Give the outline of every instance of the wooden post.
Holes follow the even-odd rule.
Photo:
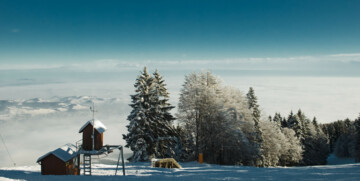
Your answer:
[[[198,162],[198,163],[202,164],[203,162],[203,153],[199,153]]]

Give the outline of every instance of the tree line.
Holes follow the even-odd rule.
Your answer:
[[[335,122],[330,123],[321,125],[323,132],[327,135],[329,142],[330,149],[336,156],[340,157],[351,158],[355,158],[355,162],[360,162],[360,114],[359,117],[354,120],[347,119],[343,120],[339,120]]]
[[[169,102],[169,95],[164,80],[157,70],[150,75],[145,67],[135,81],[135,94],[131,95],[132,101],[131,106],[132,110],[128,118],[129,123],[127,127],[128,133],[123,135],[127,147],[133,151],[133,155],[128,159],[132,161],[147,161],[153,158],[164,158],[171,157],[181,161],[189,161],[196,160],[201,152],[204,156],[204,161],[208,163],[255,166],[260,167],[277,166],[314,165],[325,164],[331,149],[331,139],[329,139],[329,132],[325,125],[318,124],[316,118],[309,120],[301,110],[294,114],[292,110],[287,117],[283,117],[277,112],[273,117],[262,115],[254,89],[250,87],[248,93],[244,94],[234,87],[223,85],[219,78],[209,72],[191,73],[185,76],[185,80],[180,91],[177,113],[173,116],[170,112],[174,107]]]

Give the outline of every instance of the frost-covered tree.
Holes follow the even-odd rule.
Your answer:
[[[151,91],[153,84],[153,80],[151,76],[147,71],[146,66],[140,76],[136,79],[136,83],[134,84],[135,90],[135,94],[131,95],[132,103],[129,105],[133,108],[131,112],[127,119],[130,121],[129,125],[127,126],[128,134],[122,136],[126,141],[126,147],[130,148],[134,154],[128,159],[131,161],[145,161],[149,160],[151,155],[154,154],[154,147],[155,137],[153,129],[154,125],[153,124],[154,116],[152,111],[151,100],[153,95]]]
[[[284,149],[281,150],[281,154],[280,159],[279,161],[281,166],[292,166],[297,165],[301,162],[303,158],[302,155],[303,151],[300,140],[295,136],[295,132],[291,129],[287,128],[281,128],[282,132],[286,138]]]
[[[356,162],[360,162],[360,114],[359,117],[354,121],[355,133],[354,132],[355,138],[355,142],[354,146],[355,154],[355,160]]]
[[[259,152],[254,148],[255,132],[252,112],[248,109],[247,98],[239,91],[229,87],[223,87],[218,79],[209,72],[202,72],[198,74],[193,73],[185,77],[185,82],[181,91],[179,102],[179,107],[177,116],[183,125],[184,130],[187,137],[194,138],[194,143],[193,154],[196,157],[199,152],[204,153],[204,161],[209,163],[230,164],[255,165],[255,157],[253,153]]]
[[[316,117],[314,117],[312,121],[312,123],[314,127],[317,134],[320,134],[321,132],[320,128],[317,121]]]
[[[263,139],[262,130],[260,127],[260,117],[261,117],[258,103],[257,102],[257,98],[255,95],[255,93],[252,87],[250,87],[248,92],[247,95],[249,109],[251,110],[253,116],[254,126],[256,131],[255,134],[255,139],[256,137],[255,143],[258,148],[259,146],[258,160],[257,158],[256,165],[258,166],[262,166],[264,165],[263,161],[264,157],[262,151],[263,153],[262,143],[263,145]]]
[[[248,104],[249,108],[252,112],[254,118],[254,122],[259,122],[261,116],[260,113],[259,106],[257,102],[257,97],[255,95],[254,89],[251,87],[250,86],[248,93],[246,95],[248,100]]]
[[[295,131],[296,137],[300,139],[302,147],[304,149],[302,161],[301,165],[316,165],[325,164],[328,156],[329,152],[326,135],[321,131],[317,132],[315,125],[310,123],[310,121],[300,109],[295,115],[291,112],[288,118],[286,123],[286,127],[290,128]]]
[[[359,117],[354,120],[356,121],[351,121],[351,120],[347,118],[344,120],[339,120],[334,122],[321,125],[322,131],[323,129],[326,134],[326,135],[329,140],[330,144],[330,148],[334,153],[336,156],[341,157],[350,157],[355,158],[355,162],[360,162],[360,115]]]
[[[134,85],[135,89],[135,94],[131,95],[132,103],[129,105],[133,108],[128,118],[130,122],[128,126],[128,134],[122,136],[126,141],[126,147],[129,147],[133,151],[134,155],[128,159],[131,161],[146,161],[154,157],[174,157],[177,153],[177,148],[179,147],[180,141],[172,125],[174,118],[170,113],[170,110],[175,108],[168,103],[169,95],[165,86],[164,81],[158,72],[156,70],[153,77],[150,75],[145,66],[144,69],[138,77]]]
[[[281,127],[282,122],[283,118],[281,117],[280,113],[275,113],[275,115],[272,120],[278,127]]]
[[[303,133],[303,129],[302,125],[303,125],[301,122],[300,117],[299,119],[298,115],[294,115],[292,111],[291,111],[290,115],[289,115],[287,120],[286,123],[286,127],[293,129],[295,131],[295,135],[301,140],[303,140],[304,136]]]
[[[167,90],[165,82],[157,69],[153,74],[151,94],[152,94],[151,104],[151,108],[153,120],[154,124],[152,126],[155,133],[155,140],[156,144],[155,157],[159,158],[174,157],[179,154],[179,149],[181,149],[180,141],[174,127],[172,125],[173,120],[175,119],[170,112],[174,107],[169,102],[169,94]]]
[[[295,135],[294,131],[290,129],[286,128],[281,129],[276,123],[272,122],[261,122],[262,124],[261,129],[262,127],[264,137],[263,138],[263,166],[279,166],[279,165],[283,166],[294,165],[298,164],[302,159],[302,153],[303,151],[301,147],[300,141]]]
[[[200,74],[192,73],[189,75],[185,76],[185,82],[181,90],[178,107],[178,112],[177,116],[180,122],[181,122],[185,125],[187,137],[191,137],[194,138],[194,149],[195,153],[193,154],[196,158],[198,154],[204,151],[206,145],[204,140],[209,138],[205,136],[206,132],[210,129],[208,123],[212,121],[218,109],[217,108],[218,104],[216,102],[221,89],[219,80],[209,72],[201,72]]]
[[[213,134],[212,140],[216,141],[215,142],[212,157],[213,158],[212,163],[226,164],[230,164],[249,165],[256,166],[257,155],[253,154],[259,152],[258,147],[255,147],[254,142],[256,139],[254,134],[255,130],[253,120],[252,112],[248,109],[247,98],[238,90],[231,87],[224,87],[222,90],[220,109],[221,109],[217,118],[217,123],[214,128],[215,128],[216,134]]]

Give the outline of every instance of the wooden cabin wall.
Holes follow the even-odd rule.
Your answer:
[[[90,124],[84,128],[83,131],[83,146],[82,146],[84,150],[92,150],[92,138],[91,138],[93,130],[93,126]],[[95,138],[94,143],[95,141],[95,150],[98,150],[102,148],[103,146],[103,133],[100,134],[95,128],[94,132]]]
[[[41,161],[41,174],[44,175],[66,175],[67,171],[66,170],[65,162],[63,162],[63,161],[52,154],[50,154],[50,155],[46,157],[42,160]]]

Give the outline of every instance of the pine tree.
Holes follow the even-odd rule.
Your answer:
[[[131,112],[127,119],[131,122],[127,125],[128,133],[126,136],[124,133],[123,137],[126,141],[126,147],[130,148],[134,152],[133,156],[128,159],[131,161],[148,161],[155,151],[153,143],[155,142],[154,127],[153,121],[154,117],[151,104],[152,95],[151,92],[153,84],[153,80],[147,71],[145,66],[144,69],[140,76],[136,79],[136,83],[134,85],[136,94],[131,95],[132,103],[129,105],[133,108]]]
[[[250,86],[249,91],[247,94],[248,104],[253,116],[254,125],[256,132],[255,141],[259,148],[258,159],[256,164],[259,166],[263,166],[264,157],[262,153],[263,152],[262,147],[263,138],[262,131],[259,124],[260,120],[260,113],[259,106],[257,103],[257,98],[252,87],[251,88]]]
[[[299,115],[294,115],[292,111],[291,110],[290,116],[289,114],[288,118],[286,122],[287,122],[287,127],[293,129],[295,131],[295,135],[301,140],[303,140],[304,136],[302,131],[303,131],[302,125],[299,117],[297,116]]]
[[[257,125],[260,119],[260,113],[259,106],[257,102],[257,96],[256,98],[255,93],[252,87],[251,88],[250,86],[249,91],[247,94],[248,102],[250,111],[251,110],[252,110],[254,118],[254,122],[257,122]]]
[[[329,153],[326,135],[319,129],[317,131],[315,125],[310,123],[310,121],[300,109],[296,115],[290,114],[288,121],[289,127],[295,131],[296,135],[300,140],[302,146],[304,150],[302,164],[305,165],[316,165],[325,164],[327,157]]]
[[[281,113],[275,113],[275,115],[273,119],[273,123],[274,121],[275,123],[278,127],[281,127],[282,122],[282,118],[280,114]]]
[[[356,162],[360,162],[360,114],[359,117],[355,120],[354,124],[355,128],[355,160]]]
[[[173,128],[172,123],[175,119],[170,112],[174,107],[169,102],[169,94],[165,86],[166,86],[165,82],[162,77],[156,69],[153,75],[153,84],[151,92],[153,95],[153,99],[151,100],[152,108],[151,107],[154,120],[153,129],[155,130],[156,136],[156,147],[155,156],[158,158],[175,157],[177,153],[175,152],[179,151],[175,148],[180,146],[176,144],[181,144],[176,134],[175,128]]]
[[[169,104],[169,94],[165,86],[163,79],[157,70],[155,72],[153,77],[147,72],[146,66],[144,69],[140,76],[138,77],[134,86],[136,94],[131,95],[132,101],[131,107],[133,108],[131,113],[128,117],[130,124],[127,126],[129,134],[123,136],[127,143],[125,147],[129,147],[134,152],[133,156],[128,160],[133,161],[146,161],[154,157],[164,158],[165,157],[175,157],[177,153],[178,147],[181,147],[181,143],[175,129],[172,125],[172,121],[175,119],[170,112],[174,107]]]
[[[314,125],[317,135],[319,135],[321,131],[321,129],[319,127],[316,117],[314,117],[312,123]]]
[[[153,104],[155,105],[155,109],[158,119],[169,125],[171,125],[173,120],[175,120],[175,119],[170,112],[174,107],[169,102],[169,94],[167,90],[165,82],[162,77],[159,73],[157,69],[153,75],[153,89],[152,93],[154,94],[154,100]]]

